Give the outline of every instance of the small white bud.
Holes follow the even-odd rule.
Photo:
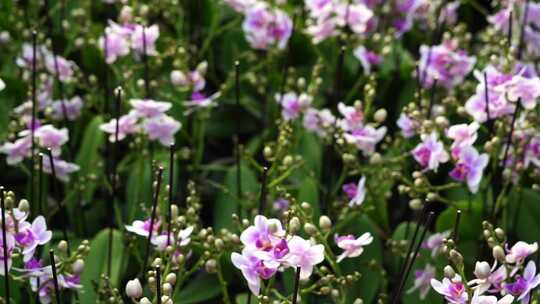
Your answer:
[[[143,293],[142,285],[141,285],[140,281],[136,278],[132,280],[129,280],[127,284],[126,283],[125,291],[127,296],[133,299],[137,299],[141,297]],[[142,298],[144,299],[141,299],[140,303],[144,303],[143,300],[147,298]]]

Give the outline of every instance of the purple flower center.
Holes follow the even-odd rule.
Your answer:
[[[274,248],[274,257],[278,259],[283,258],[288,252],[289,254],[289,249],[287,243],[283,238]]]
[[[15,235],[15,237],[16,241],[24,247],[31,245],[35,240],[36,239],[34,235],[31,230],[32,229],[27,229],[24,231],[22,231]]]
[[[527,286],[528,285],[526,280],[521,277],[518,277],[518,278],[514,283],[508,284],[505,285],[505,289],[511,294],[515,296],[517,296],[521,294],[526,290]]]
[[[423,147],[419,149],[415,152],[418,162],[422,165],[420,166],[426,167],[428,166],[431,154],[431,150],[426,147]]]
[[[459,282],[458,283],[454,283],[450,285],[449,290],[450,293],[453,298],[459,298],[464,291],[465,290],[464,285],[463,283]]]

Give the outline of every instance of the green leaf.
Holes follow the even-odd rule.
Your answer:
[[[313,212],[313,219],[317,221],[320,216],[319,193],[317,185],[317,181],[313,178],[309,177],[305,177],[301,184],[300,189],[298,195],[298,202],[303,203],[301,202],[306,202],[310,204],[312,208]]]
[[[462,210],[462,214],[458,231],[459,240],[477,240],[482,229],[482,203],[479,200],[471,201],[469,210],[469,201],[460,201],[456,202],[456,207]],[[454,229],[457,211],[455,208],[448,208],[439,215],[436,225],[437,231],[441,232]]]
[[[84,293],[81,293],[81,303],[93,304],[97,303],[97,296],[93,288],[92,281],[99,282],[101,274],[107,273],[108,246],[109,230],[105,229],[99,232],[91,242],[90,252],[85,261],[85,269],[81,278],[81,283],[84,287]],[[118,286],[120,277],[123,272],[123,263],[125,248],[121,231],[113,230],[113,247],[112,258],[111,281],[114,286]]]
[[[229,167],[225,176],[224,185],[225,189],[222,189],[218,195],[213,209],[214,215],[214,229],[229,228],[233,228],[233,224],[231,218],[232,214],[238,212],[240,202],[236,196],[236,191],[237,179],[236,181],[237,172],[236,167]],[[246,197],[246,193],[255,193],[259,191],[256,175],[253,172],[249,167],[242,165],[241,168],[241,181],[244,198]]]
[[[88,125],[85,130],[82,142],[75,161],[80,167],[79,176],[88,176],[89,174],[93,174],[99,176],[102,169],[96,165],[100,160],[99,150],[104,142],[104,133],[99,128],[103,121],[102,116],[96,116]],[[85,190],[83,196],[83,200],[90,201],[96,188],[96,182],[88,181],[85,185]]]
[[[192,280],[186,287],[182,289],[175,295],[175,299],[176,303],[183,304],[200,303],[204,301],[209,300],[216,297],[221,294],[221,287],[219,282],[216,276],[205,273],[201,273],[201,274]]]

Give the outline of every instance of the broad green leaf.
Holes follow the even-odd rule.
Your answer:
[[[93,174],[99,176],[102,170],[96,164],[101,161],[99,151],[104,142],[104,133],[98,128],[103,122],[102,116],[96,116],[88,125],[85,130],[81,145],[76,157],[76,162],[80,167],[79,175],[83,177]],[[96,188],[96,183],[92,181],[85,182],[85,190],[82,198],[87,201],[90,201]]]
[[[233,213],[237,213],[239,208],[240,203],[237,197],[236,198],[237,172],[236,167],[230,167],[227,171],[224,181],[225,189],[220,190],[213,209],[214,215],[214,229],[229,228],[233,228],[231,217]],[[246,200],[246,193],[258,193],[259,187],[256,176],[250,168],[242,164],[241,169],[241,180],[243,195]]]
[[[81,293],[81,303],[94,304],[97,302],[97,296],[92,287],[92,281],[99,282],[101,274],[107,273],[109,229],[104,229],[99,232],[90,244],[90,252],[85,261],[85,269],[81,278],[81,283],[84,287],[84,293]],[[115,230],[113,232],[113,247],[112,258],[111,281],[114,286],[118,286],[123,269],[123,262],[125,250],[122,232]]]
[[[221,287],[217,278],[215,275],[210,275],[206,273],[200,273],[197,277],[193,278],[190,282],[175,295],[175,299],[176,303],[183,304],[199,303],[215,298],[221,294]]]

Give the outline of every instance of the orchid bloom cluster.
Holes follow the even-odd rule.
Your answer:
[[[446,41],[440,45],[429,47],[424,45],[420,47],[420,57],[419,67],[421,83],[424,87],[429,88],[434,85],[435,81],[440,85],[449,89],[463,82],[464,79],[472,70],[476,61],[474,56],[469,57],[464,51],[459,49],[458,43],[455,39]]]
[[[99,48],[106,54],[106,63],[111,64],[120,58],[129,54],[131,50],[138,56],[146,55],[149,56],[153,56],[157,54],[156,46],[156,42],[159,37],[160,33],[158,25],[145,26],[140,24],[130,23],[129,20],[121,24],[116,23],[113,21],[109,20],[109,24],[105,30],[105,35],[99,38]]]
[[[528,257],[539,251],[537,242],[530,244],[520,240],[511,246],[507,242],[504,232],[501,228],[494,229],[488,222],[484,222],[484,235],[493,254],[494,262],[480,261],[475,263],[475,268],[473,274],[475,278],[469,281],[464,277],[463,258],[451,241],[446,239],[448,234],[436,234],[438,252],[446,255],[449,259],[453,266],[448,265],[444,269],[444,278],[440,281],[434,278],[436,273],[428,263],[424,271],[420,271],[412,291],[418,288],[421,292],[421,296],[425,297],[431,286],[435,291],[443,296],[448,303],[462,304],[469,303],[481,304],[485,303],[502,304],[508,304],[517,301],[521,303],[530,303],[531,291],[540,285],[540,274],[536,274],[536,265],[534,261],[526,261]]]
[[[540,53],[540,33],[539,29],[540,21],[540,4],[528,1],[518,0],[513,0],[509,1],[501,1],[501,7],[496,13],[488,17],[488,22],[498,31],[506,33],[509,31],[509,27],[512,26],[516,29],[522,27],[523,19],[516,16],[524,16],[526,10],[527,12],[527,19],[524,28],[524,37],[527,42],[523,49],[529,57],[537,58]],[[514,13],[512,19],[510,13]]]
[[[50,266],[44,266],[37,252],[50,243],[52,236],[52,231],[48,230],[45,218],[40,215],[30,221],[29,202],[23,199],[17,207],[7,207],[13,205],[15,201],[15,195],[8,191],[5,197],[6,208],[5,212],[6,220],[6,232],[7,256],[4,255],[3,242],[0,242],[0,275],[5,276],[7,275],[29,281],[32,291],[37,292],[41,303],[50,303],[54,291],[52,270]],[[87,254],[89,244],[85,240],[79,249],[71,256],[61,259],[58,275],[59,288],[64,289],[80,289],[80,275],[84,267],[83,257]],[[63,241],[59,244],[59,249],[66,250],[67,242]],[[4,260],[7,260],[8,269],[4,268]]]
[[[191,71],[184,72],[180,70],[173,70],[170,75],[170,79],[172,84],[184,91],[191,91],[191,100],[185,101],[184,104],[187,109],[184,114],[189,114],[198,110],[209,109],[217,106],[216,100],[222,95],[218,92],[208,96],[204,92],[206,85],[205,73],[207,72],[208,64],[205,60],[204,62],[199,63],[195,69]]]
[[[32,133],[34,134],[36,145],[36,149],[50,149],[52,154],[54,167],[57,178],[65,182],[69,181],[69,174],[79,171],[79,166],[61,159],[62,149],[68,142],[69,138],[69,133],[67,128],[58,129],[53,124],[46,124],[42,125],[37,120],[32,124],[32,119],[28,116],[27,129],[17,132],[15,139],[11,142],[9,141],[0,146],[0,153],[6,154],[6,162],[10,165],[18,165],[25,159],[32,157]],[[52,174],[51,160],[49,155],[44,155],[43,160],[43,170],[47,173]],[[31,130],[33,124],[34,131]]]
[[[144,237],[147,239],[150,237],[150,231],[152,230],[152,233],[150,241],[154,246],[157,251],[161,252],[165,251],[167,247],[172,246],[173,252],[171,255],[171,262],[176,265],[178,265],[182,262],[184,257],[189,257],[190,251],[187,247],[191,241],[191,235],[194,229],[194,226],[189,226],[183,229],[168,231],[162,220],[160,219],[155,220],[151,229],[153,219],[147,219],[143,221],[137,219],[130,225],[126,225],[125,228],[128,232]]]
[[[293,22],[287,13],[277,7],[273,7],[264,1],[256,0],[224,0],[225,3],[230,6],[238,12],[244,15],[244,19],[242,26],[246,39],[252,48],[259,50],[267,50],[273,47],[280,49],[284,49],[287,45],[288,41],[292,34]]]
[[[67,254],[67,244],[64,240],[59,243],[58,248],[63,254],[55,256],[57,276],[58,286],[60,290],[71,290],[77,292],[83,289],[81,282],[81,276],[84,269],[84,259],[88,254],[90,249],[88,240],[83,240],[77,249],[70,255]],[[32,291],[38,294],[40,302],[44,304],[52,303],[55,296],[54,278],[51,266],[43,266],[43,261],[33,258],[24,263],[24,269],[16,269],[21,272],[23,278],[28,279]]]
[[[6,154],[6,161],[8,165],[19,165],[23,160],[32,157],[32,133],[34,134],[36,145],[36,154],[41,149],[51,149],[57,178],[65,182],[69,181],[69,174],[79,171],[79,166],[62,159],[62,150],[69,140],[69,132],[67,128],[57,128],[52,123],[58,121],[74,121],[80,116],[83,106],[83,99],[76,95],[70,99],[58,100],[53,100],[54,77],[46,77],[44,74],[36,91],[36,119],[32,122],[32,101],[28,100],[13,109],[12,115],[20,120],[11,131],[10,140],[0,145],[0,153]],[[56,55],[56,62],[53,54],[44,47],[39,45],[36,49],[36,72],[45,67],[49,74],[56,75],[56,66],[58,66],[58,79],[62,82],[68,83],[73,80],[76,67],[74,63]],[[16,61],[17,65],[27,73],[32,72],[33,62],[33,47],[28,44],[23,44],[22,54]],[[52,174],[51,162],[48,155],[44,155],[43,168],[46,173]]]
[[[253,294],[258,295],[260,291],[261,283],[261,279],[267,280],[274,276],[279,269],[290,267],[300,268],[300,278],[304,280],[308,279],[312,274],[314,266],[320,263],[324,260],[324,246],[320,244],[313,244],[308,240],[296,235],[292,236],[287,234],[278,219],[268,219],[261,215],[257,215],[254,220],[254,225],[249,227],[241,233],[240,239],[244,247],[241,254],[235,252],[231,254],[231,259],[235,267],[241,270]]]
[[[313,43],[317,44],[331,37],[335,37],[341,33],[345,27],[349,27],[354,34],[361,35],[371,32],[376,28],[376,19],[372,10],[374,6],[378,5],[380,1],[358,1],[336,0],[306,0],[305,5],[309,15],[306,31],[312,38]]]
[[[51,75],[58,76],[58,80],[64,83],[69,83],[73,81],[77,67],[75,63],[61,56],[56,55],[45,47],[38,45],[36,48],[36,57],[35,59],[36,69],[44,69]],[[30,43],[25,43],[22,46],[21,56],[16,59],[17,66],[29,72],[32,71],[34,59],[33,53],[34,53],[33,47]]]
[[[293,235],[284,230],[280,221],[274,218],[269,219],[261,215],[256,215],[253,224],[245,229],[239,237],[244,247],[241,253],[233,252],[231,258],[233,265],[241,271],[252,293],[259,296],[261,285],[261,280],[267,280],[271,278],[279,271],[283,271],[287,268],[292,267],[299,270],[300,280],[307,280],[312,275],[315,266],[325,261],[325,245],[314,243],[297,235]],[[344,259],[358,257],[363,253],[365,247],[373,241],[373,237],[368,232],[357,238],[353,235],[335,236],[336,245],[344,251],[337,259],[338,264]]]
[[[132,109],[129,113],[119,117],[118,120],[114,118],[108,122],[101,125],[100,129],[104,132],[109,134],[109,140],[114,143],[117,137],[120,142],[129,135],[140,134],[146,136],[151,141],[158,141],[165,146],[169,146],[174,143],[174,135],[181,129],[181,123],[165,113],[172,108],[172,104],[168,102],[151,100],[152,99],[131,99],[130,102]]]
[[[485,122],[489,119],[496,119],[502,117],[507,117],[512,116],[519,101],[523,108],[530,110],[536,107],[538,97],[540,97],[540,78],[535,75],[525,75],[526,70],[523,68],[515,73],[508,73],[501,70],[494,66],[489,65],[482,71],[475,71],[475,76],[479,82],[476,88],[475,95],[471,96],[465,104],[465,108],[468,114],[476,121],[481,123]],[[485,95],[487,90],[488,97],[487,105]],[[484,80],[484,74],[486,78],[487,84]]]

